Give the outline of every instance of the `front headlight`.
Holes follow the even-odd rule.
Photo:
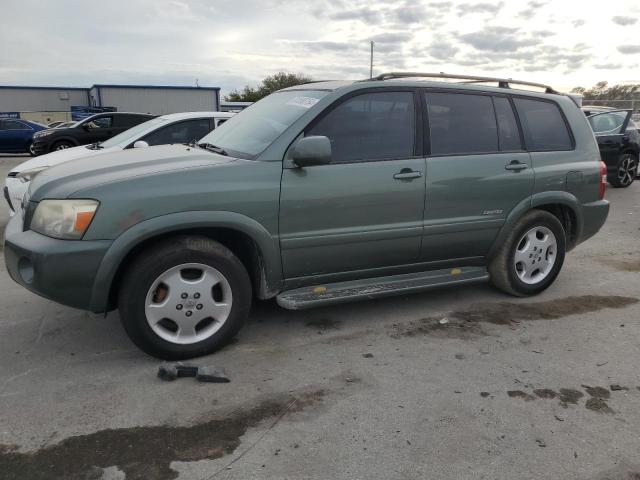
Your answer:
[[[65,239],[80,239],[84,234],[88,228],[94,216],[99,204],[97,200],[83,199],[69,199],[65,200],[42,200],[38,205],[34,213],[30,223],[30,229],[41,234],[56,238]]]
[[[53,133],[55,133],[51,130],[40,130],[42,131],[35,132],[33,136],[35,138],[37,138],[49,135]]]
[[[46,169],[50,166],[40,166],[42,167],[37,167],[30,169],[22,171],[16,174],[16,178],[18,178],[22,183],[26,183],[31,181],[37,174]]]

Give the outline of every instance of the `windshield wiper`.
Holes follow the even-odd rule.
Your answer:
[[[210,143],[196,143],[195,145],[199,147],[213,152],[221,155],[228,156],[228,153],[222,148],[217,146]]]
[[[90,149],[95,150],[105,149],[104,148],[101,144],[102,143],[97,142],[95,143],[91,144],[87,147]]]

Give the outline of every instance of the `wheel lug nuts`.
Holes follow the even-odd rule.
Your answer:
[[[178,310],[182,310],[183,306],[182,304],[178,304],[177,306],[176,304],[176,309]]]
[[[186,299],[188,296],[188,294],[186,293],[182,293],[181,296],[182,299]]]
[[[200,298],[200,293],[195,292],[197,293],[194,294],[194,298],[196,299]]]
[[[189,317],[192,315],[192,312],[188,310],[188,311],[185,312],[185,314],[188,318]]]
[[[197,304],[196,307],[197,310],[201,310],[203,307],[203,305],[201,304]]]

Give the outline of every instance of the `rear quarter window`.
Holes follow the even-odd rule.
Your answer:
[[[553,102],[520,98],[513,98],[523,130],[527,149],[537,151],[548,151],[573,150],[573,144],[571,136],[566,123],[558,105]]]

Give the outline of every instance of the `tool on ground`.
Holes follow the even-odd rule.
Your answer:
[[[227,376],[224,368],[209,366],[200,366],[189,364],[176,363],[176,364],[163,363],[159,368],[157,376],[161,379],[167,381],[172,381],[178,378],[187,377],[194,377],[200,382],[223,383],[227,383],[231,381]]]

